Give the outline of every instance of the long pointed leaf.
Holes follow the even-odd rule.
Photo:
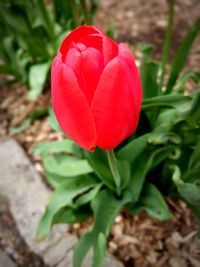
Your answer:
[[[93,172],[93,170],[86,160],[71,156],[68,156],[64,154],[58,154],[54,156],[47,156],[45,155],[43,159],[44,165],[45,170],[50,173],[59,175],[65,177],[70,177]]]
[[[45,238],[43,237],[47,236],[50,231],[53,220],[54,217],[59,210],[67,205],[71,202],[73,198],[82,193],[86,191],[90,188],[94,186],[98,183],[95,179],[91,177],[86,175],[81,175],[83,176],[78,176],[72,179],[68,179],[55,190],[51,197],[50,201],[42,218],[38,227],[37,234],[38,239]]]
[[[46,81],[48,71],[49,71],[50,66],[50,62],[44,62],[46,63],[37,64],[30,67],[29,78],[29,83],[30,87],[29,98],[31,100],[35,100],[41,93],[43,89],[45,81]]]
[[[129,161],[127,162],[133,163],[137,158],[144,150],[148,144],[148,138],[150,135],[148,134],[146,134],[142,136],[135,139],[123,147],[118,151],[116,155],[118,159]]]
[[[111,172],[109,166],[107,158],[106,151],[104,150],[102,150],[97,147],[96,147],[94,152],[92,153],[85,151],[85,156],[91,166],[100,179],[107,185],[110,189],[115,191],[115,185],[113,177]]]
[[[170,219],[171,215],[171,214],[165,201],[162,195],[159,191],[153,184],[147,183],[142,191],[141,196],[139,200],[134,206],[129,208],[130,211],[135,212],[140,212],[141,210],[145,210],[149,215],[161,221],[167,220]]]
[[[79,156],[78,150],[79,152],[79,150],[75,143],[69,139],[64,139],[66,140],[58,141],[54,141],[46,143],[40,144],[36,146],[33,148],[33,152],[39,155],[42,155],[50,153],[61,153],[61,152],[73,154],[77,156]]]
[[[196,37],[200,30],[200,19],[199,17],[187,34],[183,41],[179,47],[176,53],[173,61],[172,64],[170,75],[165,93],[166,94],[170,94],[182,69],[183,68],[186,61],[191,48],[194,41]]]
[[[142,159],[140,156],[134,163],[132,169],[133,169],[133,173],[130,182],[128,186],[128,190],[132,193],[133,202],[137,202],[139,198],[145,179],[147,172],[158,165],[161,162],[169,156],[169,155],[173,150],[173,146],[169,146],[162,148],[158,149],[151,154],[148,153],[150,152],[143,153]]]
[[[190,103],[192,102],[192,98],[191,96],[177,95],[168,95],[166,96],[161,96],[148,99],[143,101],[142,105],[142,109],[145,111],[149,111],[154,110],[160,108],[165,108],[169,107],[177,109],[179,112],[184,113],[190,110]]]
[[[92,202],[92,208],[94,212],[95,217],[95,221],[91,231],[83,236],[81,237],[79,241],[75,247],[73,258],[73,267],[81,267],[84,259],[88,253],[91,247],[93,249],[93,253],[92,266],[95,267],[100,267],[103,262],[106,248],[106,238],[108,235],[113,222],[116,216],[124,205],[130,202],[131,200],[130,194],[127,192],[122,199],[118,200],[112,192],[107,190],[102,190],[98,195]],[[98,262],[96,261],[98,258]]]

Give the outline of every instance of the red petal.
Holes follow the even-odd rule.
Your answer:
[[[118,55],[118,45],[111,39],[105,35],[104,34],[103,43],[103,47],[104,63],[105,65],[115,57]]]
[[[103,32],[101,30],[97,30],[99,31],[98,33],[89,35],[82,38],[81,38],[80,42],[84,43],[85,45],[89,47],[93,47],[99,50],[104,56],[104,65],[105,65],[111,60],[118,55],[118,45]]]
[[[80,39],[80,42],[84,44],[88,47],[92,47],[97,49],[98,50],[102,53],[102,35],[104,34],[99,35],[101,34],[91,34],[93,35],[85,36],[84,37]]]
[[[69,49],[65,59],[64,62],[66,65],[74,70],[76,66],[78,63],[81,53],[76,47],[74,48],[75,47]]]
[[[115,147],[132,133],[136,127],[138,122],[139,114],[138,110],[135,104],[135,96],[133,93],[133,89],[129,80],[130,79],[127,74],[127,70],[125,66],[118,57],[108,63],[103,72],[96,90],[95,95],[93,101],[91,105],[91,110],[95,120],[97,135],[97,140],[96,145],[103,149],[111,149]]]
[[[78,144],[82,147],[91,150],[95,145],[96,138],[96,134],[94,120],[90,111],[89,106],[83,93],[78,84],[78,82],[73,71],[67,65],[63,64],[61,58],[61,54],[59,53],[54,60],[52,66],[51,74],[52,100],[53,108],[57,119],[61,127],[68,136],[70,137]]]
[[[133,91],[134,93],[136,105],[140,111],[140,109],[142,100],[142,86],[139,74],[139,72],[135,63],[134,58],[131,52],[127,46],[125,44],[121,43],[120,45],[119,43],[119,58],[123,61],[125,65],[127,70],[127,74],[130,78],[131,86],[132,87],[134,91]]]
[[[70,44],[73,42],[79,42],[79,40],[85,36],[92,35],[90,34],[102,33],[96,28],[91,26],[83,25],[84,26],[80,26],[75,29],[68,35],[67,36],[62,43],[61,48],[60,46],[60,51],[62,55],[62,58],[65,59],[67,53],[69,48],[70,48]]]
[[[104,65],[103,64],[103,57],[101,53],[97,50],[94,48],[90,47],[86,49],[81,53],[78,55],[75,50],[71,52],[71,48],[68,53],[66,59],[66,64],[73,69],[79,83],[80,88],[82,89],[86,97],[89,104],[90,105],[92,101],[94,94],[95,91],[100,78],[100,76],[103,70]],[[73,53],[74,51],[74,55],[73,57]]]

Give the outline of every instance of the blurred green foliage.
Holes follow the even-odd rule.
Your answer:
[[[82,0],[78,1],[72,0],[53,0],[49,1],[39,0],[0,0],[0,34],[1,38],[0,47],[0,58],[1,62],[0,67],[0,73],[8,74],[12,76],[13,80],[27,85],[30,90],[29,96],[30,100],[34,100],[42,91],[45,83],[49,81],[49,73],[51,62],[56,53],[63,38],[75,27],[84,23],[92,23],[93,17],[97,6],[95,0]]]

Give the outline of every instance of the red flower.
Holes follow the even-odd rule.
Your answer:
[[[101,31],[95,27],[83,25],[74,30],[64,39],[59,52],[53,61],[51,73],[52,100],[54,112],[59,123],[64,132],[80,146],[91,151],[97,146],[103,149],[110,149],[114,148],[122,141],[133,133],[137,126],[141,107],[142,93],[140,77],[132,55],[130,51],[126,45],[122,43],[118,45],[108,37]]]

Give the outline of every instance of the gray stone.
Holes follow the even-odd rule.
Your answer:
[[[55,227],[50,237],[45,242],[35,243],[35,237],[37,226],[41,217],[45,210],[45,207],[49,200],[50,192],[46,187],[41,178],[25,154],[23,150],[14,139],[4,139],[0,143],[0,167],[1,171],[0,184],[0,194],[1,194],[9,199],[11,206],[11,211],[14,217],[21,235],[29,246],[34,252],[39,253],[46,249],[50,245],[57,242],[64,234],[67,230],[67,227],[62,225]]]
[[[44,261],[50,265],[55,265],[63,261],[64,258],[68,257],[68,252],[70,251],[77,241],[77,239],[74,235],[70,235],[66,237],[68,238],[63,238],[58,242],[52,246],[47,249],[43,256]]]
[[[69,251],[65,258],[57,265],[55,266],[58,267],[72,267],[73,252],[72,250],[70,251]]]
[[[103,267],[123,267],[123,264],[115,259],[113,256],[107,253]],[[55,267],[72,267],[73,252],[71,251],[70,251],[62,262],[61,262]],[[91,253],[89,253],[89,254],[84,261],[82,265],[82,267],[87,267],[91,266]]]
[[[106,255],[103,267],[123,267],[122,263],[116,260],[113,256],[108,253],[106,253]],[[92,257],[91,252],[92,251],[90,251],[88,256],[85,259],[83,263],[83,266],[81,267],[86,267],[91,266]],[[73,266],[68,266],[71,267]]]
[[[0,251],[0,267],[17,267],[17,265],[8,257],[6,253],[1,250]]]
[[[33,166],[23,150],[15,140],[10,138],[0,140],[0,169],[1,173],[0,180],[0,195],[2,195],[9,199],[11,212],[15,220],[20,233],[32,251],[42,256],[45,262],[46,263],[51,266],[64,267],[72,267],[72,248],[77,239],[75,236],[67,234],[68,229],[67,225],[58,225],[54,226],[48,238],[44,241],[37,243],[35,239],[36,230],[40,219],[45,210],[45,207],[49,200],[50,192]],[[105,267],[120,267],[123,265],[108,255],[105,262]],[[85,266],[89,267],[89,261]]]
[[[107,253],[105,260],[104,267],[123,267],[123,264],[115,259],[113,256]]]
[[[2,139],[0,142],[0,168],[1,172],[0,181],[0,194],[9,199],[10,203],[10,208],[20,233],[32,251],[40,255],[47,253],[49,247],[53,247],[54,243],[57,248],[59,242],[66,244],[68,239],[71,247],[71,237],[64,236],[68,229],[67,225],[58,225],[54,226],[48,238],[41,242],[36,242],[35,240],[36,230],[40,219],[45,210],[45,207],[49,200],[50,192],[45,185],[21,147],[19,145],[14,139]],[[45,260],[50,263],[46,255]],[[65,253],[65,248],[63,248],[63,253]]]

